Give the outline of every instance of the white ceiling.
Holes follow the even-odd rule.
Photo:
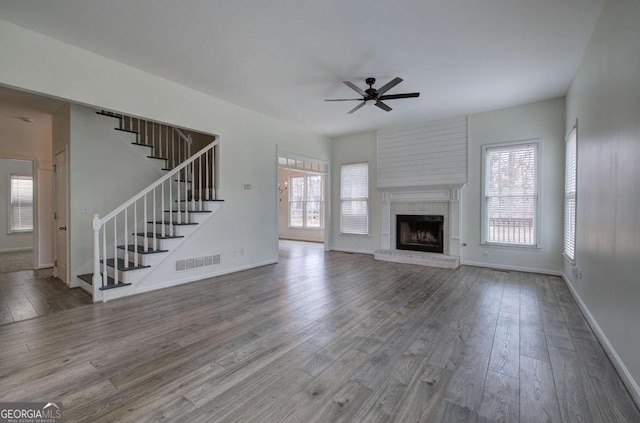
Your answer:
[[[603,4],[603,0],[359,0],[222,0],[49,0],[0,1],[0,18],[259,112],[305,127],[310,130],[332,136],[392,126],[407,125],[444,117],[467,114],[563,96],[571,82]],[[386,94],[420,91],[420,98],[387,101],[394,110],[388,113],[370,105],[349,116],[345,113],[358,103],[324,102],[324,98],[352,98],[355,93],[340,82],[346,79],[365,89],[364,78],[371,76],[378,79],[377,88],[397,75],[406,80]]]

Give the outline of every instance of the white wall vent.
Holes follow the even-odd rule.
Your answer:
[[[200,257],[178,260],[175,263],[175,271],[177,272],[196,269],[198,268],[207,267],[215,265],[219,265],[221,262],[221,258],[220,254],[215,254],[217,255],[212,255]]]

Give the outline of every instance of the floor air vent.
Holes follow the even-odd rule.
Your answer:
[[[203,267],[207,267],[220,264],[221,260],[220,253],[215,255],[205,256],[201,257],[193,258],[178,260],[175,263],[175,271],[177,272],[191,270]]]

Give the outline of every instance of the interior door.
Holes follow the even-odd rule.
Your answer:
[[[68,285],[68,275],[67,238],[67,174],[66,149],[55,155],[55,215],[56,219],[55,226],[55,276]]]

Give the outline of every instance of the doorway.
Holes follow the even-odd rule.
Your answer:
[[[330,220],[328,198],[328,178],[329,164],[325,161],[279,151],[278,158],[277,204],[278,208],[278,239],[283,240],[292,240],[322,243],[328,248],[328,233]]]

